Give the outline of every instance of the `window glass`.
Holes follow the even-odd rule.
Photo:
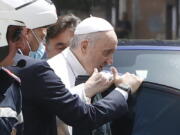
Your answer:
[[[171,86],[180,89],[180,82],[179,84],[180,78],[179,80],[180,72],[180,52],[178,51],[160,51],[142,50],[117,50],[114,55],[114,61],[113,65],[118,68],[118,70],[122,73],[128,72],[133,73],[146,77],[146,79],[144,80]]]

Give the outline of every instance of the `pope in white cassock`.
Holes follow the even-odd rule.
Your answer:
[[[77,76],[82,75],[92,75],[94,68],[97,68],[99,72],[100,71],[102,70],[104,66],[108,64],[112,64],[113,60],[112,61],[114,51],[115,51],[117,44],[117,38],[113,28],[111,24],[105,20],[101,18],[95,17],[89,17],[81,22],[76,28],[74,37],[70,43],[70,47],[66,48],[63,52],[54,57],[49,60],[48,61],[49,65],[53,68],[56,74],[60,77],[62,81],[69,90],[74,94],[78,94],[79,96],[84,102],[89,103],[90,101],[86,94],[84,90],[84,83],[83,83],[79,85],[75,86],[75,83]],[[103,130],[105,131],[101,131],[103,135],[110,135],[111,133],[109,124],[105,124]],[[64,133],[67,134],[72,134],[72,130],[73,129],[69,128],[69,133]],[[126,92],[125,94],[123,93],[126,97]],[[97,96],[101,96],[100,94]]]

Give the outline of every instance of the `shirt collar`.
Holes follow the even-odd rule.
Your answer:
[[[70,49],[69,47],[67,48],[62,52],[69,65],[75,74],[77,78],[78,75],[88,75],[86,71],[82,65],[80,63],[76,57]]]

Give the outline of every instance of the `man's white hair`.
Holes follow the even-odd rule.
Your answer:
[[[91,44],[89,45],[94,45],[97,40],[101,39],[102,33],[105,33],[103,32],[94,32],[96,33],[91,33],[78,35],[74,35],[74,36],[70,42],[70,48],[73,49],[78,48],[80,46],[81,42],[86,40]]]

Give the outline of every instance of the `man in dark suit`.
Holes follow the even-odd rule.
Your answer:
[[[64,85],[45,61],[37,61],[25,56],[18,56],[18,59],[23,59],[27,62],[25,68],[13,67],[9,68],[16,73],[21,79],[22,83],[23,108],[24,122],[24,135],[56,135],[56,122],[55,116],[57,116],[68,124],[80,128],[86,128],[91,129],[96,128],[106,122],[119,117],[123,116],[127,111],[127,105],[126,100],[123,94],[116,89],[114,90],[108,95],[103,99],[92,105],[85,104],[77,95],[73,95],[66,89]],[[122,79],[120,79],[116,70],[113,70],[115,75],[115,81],[118,86],[121,82],[129,84],[132,88],[133,91],[136,91],[139,86],[141,81],[131,76],[127,76]]]

